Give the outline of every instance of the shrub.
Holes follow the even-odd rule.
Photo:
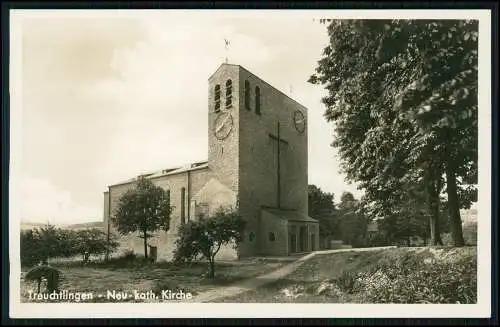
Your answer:
[[[22,231],[20,237],[21,251],[21,265],[31,267],[43,261],[53,258],[68,258],[79,254],[83,256],[85,262],[89,255],[99,255],[105,253],[109,248],[109,252],[115,251],[118,245],[115,235],[110,235],[109,243],[106,233],[98,229],[90,229],[78,231],[68,230],[56,228],[50,224],[42,228]]]
[[[409,253],[401,258],[388,260],[357,276],[357,282],[362,285],[362,291],[363,302],[372,303],[477,303],[477,260],[475,256],[467,256],[458,260],[448,260],[432,257],[425,258]]]
[[[153,262],[150,258],[146,258],[143,256],[136,253],[132,250],[126,250],[123,254],[119,256],[100,263],[100,265],[115,267],[121,268],[128,267],[143,267],[152,264]]]
[[[174,252],[174,261],[178,263],[194,261],[197,257],[203,256],[208,261],[209,267],[209,278],[215,278],[215,258],[221,247],[232,243],[235,248],[242,239],[246,222],[239,214],[237,209],[227,208],[220,207],[218,210],[208,217],[202,217],[198,220],[192,221],[180,226],[179,231],[179,237],[176,241],[176,248]]]
[[[352,293],[354,290],[356,279],[356,274],[349,271],[344,271],[341,276],[335,279],[334,281],[336,285],[337,285],[339,289],[347,293]]]
[[[41,265],[35,267],[28,271],[24,278],[26,281],[37,282],[37,292],[40,293],[41,284],[43,279],[47,280],[46,289],[47,292],[51,292],[58,291],[61,276],[61,272],[57,269],[53,267],[46,265]]]
[[[21,231],[20,240],[20,253],[21,265],[24,266],[31,267],[36,265],[43,260],[43,256],[41,244],[40,245],[41,241],[36,229],[31,230],[25,230]]]

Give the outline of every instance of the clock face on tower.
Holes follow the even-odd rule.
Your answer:
[[[306,121],[304,115],[301,111],[298,110],[294,112],[293,121],[294,121],[294,125],[297,131],[302,134],[305,130]]]
[[[233,119],[230,113],[228,112],[223,112],[216,117],[214,125],[214,134],[217,139],[222,140],[228,137],[232,130],[233,126]]]

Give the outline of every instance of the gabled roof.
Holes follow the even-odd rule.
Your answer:
[[[273,208],[263,208],[262,210],[266,211],[279,218],[282,219],[289,221],[294,221],[318,223],[318,220],[312,218],[307,215],[306,215],[294,210],[288,210]]]
[[[149,179],[155,178],[182,173],[184,172],[208,168],[208,161],[201,161],[203,162],[198,162],[187,164],[183,166],[171,168],[164,169],[148,173],[142,174],[136,177],[131,178],[112,185],[113,186],[131,183],[137,181],[139,177],[145,177]]]

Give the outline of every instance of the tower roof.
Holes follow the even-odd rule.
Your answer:
[[[261,81],[259,82],[266,84],[266,85],[280,93],[287,98],[294,102],[299,106],[302,107],[307,113],[307,107],[297,101],[286,94],[282,91],[272,85],[264,80],[254,73],[242,66],[237,64],[234,64],[222,63],[216,70],[215,72],[211,74],[208,80],[211,80],[213,77],[222,67],[227,66],[236,67],[247,72],[255,77]]]

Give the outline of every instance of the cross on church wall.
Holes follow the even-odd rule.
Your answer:
[[[269,133],[269,137],[277,143],[277,168],[276,172],[277,176],[277,193],[276,191],[277,199],[277,208],[281,208],[281,173],[280,168],[281,170],[280,163],[281,143],[288,145],[288,142],[280,136],[280,124],[278,121],[276,124],[276,131],[277,129],[276,135]]]

